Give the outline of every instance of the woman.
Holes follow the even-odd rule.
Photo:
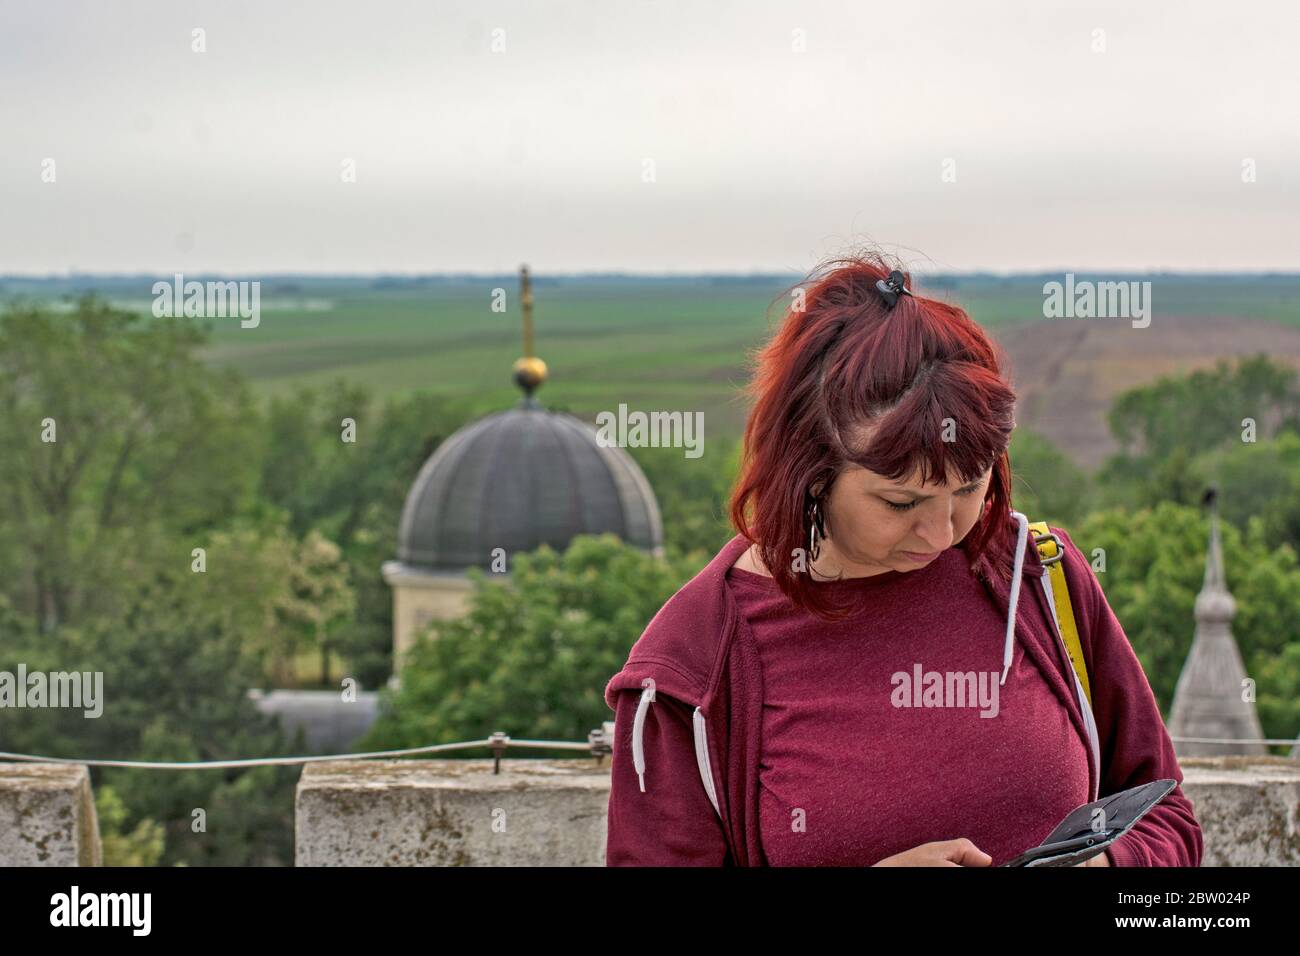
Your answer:
[[[773,339],[760,354],[731,517],[740,532],[657,613],[604,693],[616,716],[606,859],[607,865],[996,865],[1037,844],[1076,806],[1150,780],[1183,777],[1145,675],[1086,560],[1063,529],[1052,528],[1060,547],[1091,688],[1091,704],[1077,683],[1040,582],[1046,572],[1024,515],[1010,510],[1009,444],[1015,399],[998,354],[982,329],[957,307],[911,294],[907,277],[873,256],[834,260],[804,283]],[[1203,837],[1180,786],[1087,866],[1200,865]]]

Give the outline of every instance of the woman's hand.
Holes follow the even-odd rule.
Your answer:
[[[969,839],[961,838],[953,840],[927,843],[881,860],[872,866],[990,866],[993,858],[977,848]]]
[[[1073,865],[1079,867],[1083,866],[1090,867],[1107,867],[1111,865],[1105,851],[1079,864]]]

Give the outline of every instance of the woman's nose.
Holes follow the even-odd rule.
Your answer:
[[[925,553],[941,551],[951,547],[954,537],[951,513],[931,519],[923,520],[915,530],[917,537],[926,542],[927,548]]]

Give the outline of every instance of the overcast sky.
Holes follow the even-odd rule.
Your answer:
[[[257,2],[0,0],[0,274],[81,271],[371,272],[512,271],[525,261],[537,272],[803,270],[822,256],[872,240],[927,269],[1300,269],[1300,74],[1294,59],[1300,6],[1282,2],[999,2],[710,2],[706,0]],[[206,53],[192,50],[196,28],[205,31]],[[1254,160],[1255,182],[1243,182],[1244,161]],[[355,163],[355,182],[343,182],[347,159]]]

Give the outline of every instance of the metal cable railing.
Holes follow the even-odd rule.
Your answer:
[[[484,739],[401,749],[355,753],[180,762],[69,758],[5,752],[0,752],[0,759],[18,761],[159,770],[228,769],[238,767],[303,764],[314,762],[410,755],[487,747],[493,751],[494,773],[500,773],[500,760],[510,748],[583,751],[597,758],[612,753],[613,722],[606,722],[602,727],[589,733],[587,742],[514,739],[503,732],[496,732]]]
[[[601,728],[590,732],[587,742],[514,739],[503,732],[497,732],[484,739],[400,749],[353,753],[180,762],[69,758],[6,752],[0,751],[0,760],[159,770],[226,769],[241,767],[302,764],[350,759],[367,759],[404,756],[487,747],[493,751],[494,773],[500,773],[500,760],[510,748],[581,751],[597,758],[612,754],[613,722],[606,722]],[[1293,746],[1298,742],[1292,739],[1266,738],[1257,739],[1192,737],[1170,737],[1174,743]]]

